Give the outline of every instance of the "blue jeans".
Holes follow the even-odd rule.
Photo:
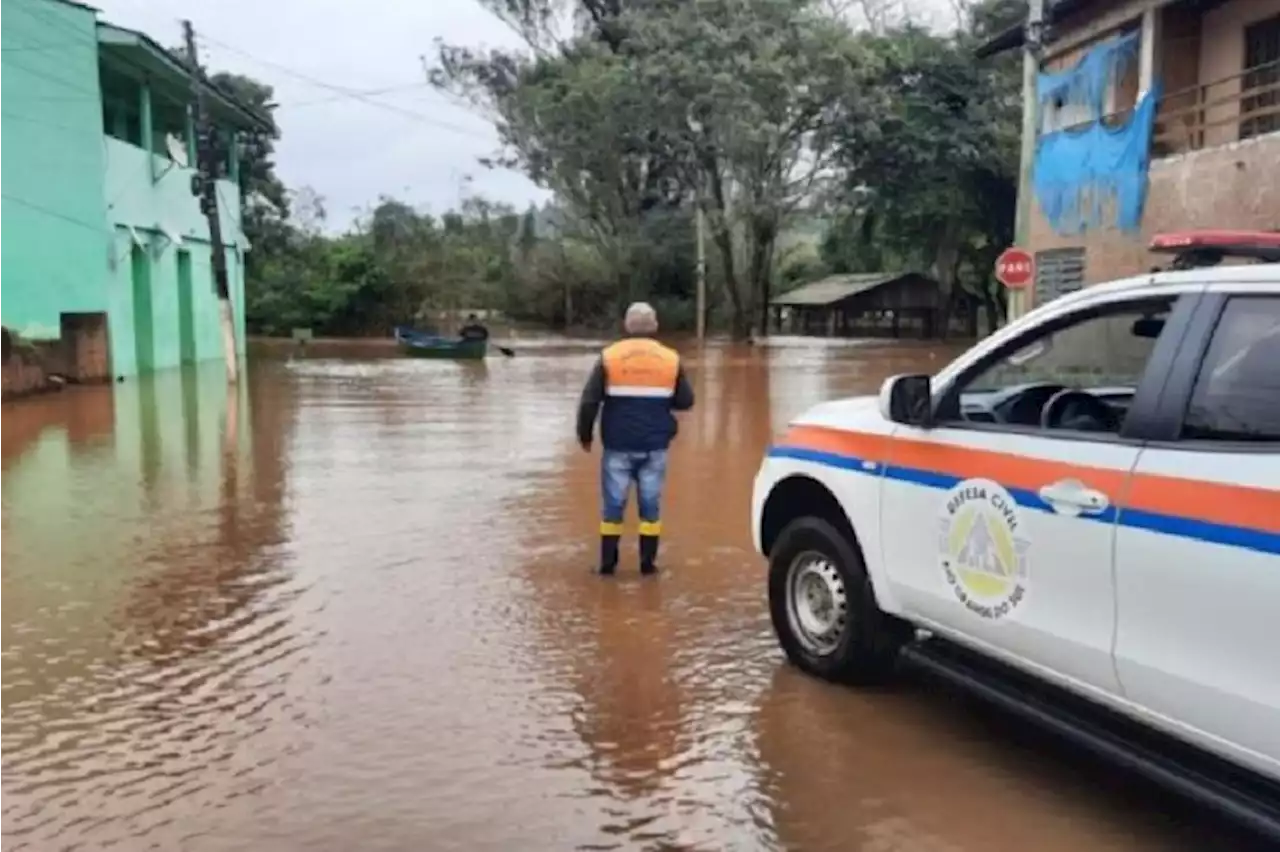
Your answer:
[[[657,536],[661,535],[660,506],[667,464],[667,449],[645,452],[619,451],[605,449],[603,453],[601,467],[602,514],[601,535],[621,535],[623,518],[632,482],[636,485],[640,520],[639,533],[643,536]]]

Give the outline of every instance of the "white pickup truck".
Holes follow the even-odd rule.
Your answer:
[[[787,657],[800,668],[823,678],[864,683],[889,677],[905,661],[950,678],[1271,833],[1280,831],[1280,618],[1280,262],[1280,234],[1218,235],[1164,240],[1185,249],[1174,268],[1079,291],[1045,304],[985,339],[934,376],[904,375],[888,378],[878,396],[820,403],[796,419],[769,450],[755,481],[752,519],[755,545],[769,560],[768,590],[774,628]],[[1215,246],[1230,237],[1237,243],[1226,250],[1264,263],[1196,266],[1222,259]]]

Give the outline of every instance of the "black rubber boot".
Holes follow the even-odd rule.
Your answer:
[[[613,575],[616,570],[619,554],[619,536],[613,535],[602,535],[600,545],[600,560],[598,572],[605,576]]]
[[[641,535],[639,539],[640,559],[640,570],[642,574],[655,574],[658,569],[656,563],[659,541],[659,536]]]

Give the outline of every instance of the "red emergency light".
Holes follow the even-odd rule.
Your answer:
[[[1153,237],[1149,247],[1149,251],[1176,255],[1172,268],[1183,269],[1218,265],[1225,257],[1237,257],[1263,263],[1280,262],[1280,231],[1212,230],[1191,230],[1158,234]]]

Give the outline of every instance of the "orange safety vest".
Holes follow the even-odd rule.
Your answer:
[[[676,433],[676,422],[670,407],[679,377],[680,359],[676,352],[652,339],[644,338],[627,338],[609,346],[601,353],[605,384],[605,395],[601,419],[601,437],[606,449],[647,452],[666,448]]]
[[[675,351],[649,338],[628,338],[615,343],[605,349],[602,358],[606,382],[606,395],[616,397],[670,398],[674,393],[679,370],[679,356]]]

